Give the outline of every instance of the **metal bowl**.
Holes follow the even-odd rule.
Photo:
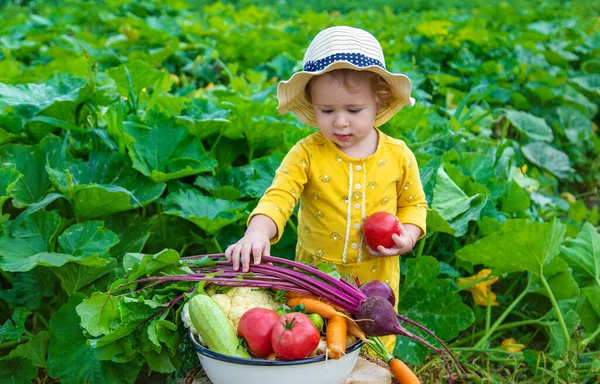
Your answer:
[[[274,360],[248,359],[229,356],[212,351],[202,346],[190,331],[188,336],[206,374],[213,384],[278,384],[282,383],[291,384],[343,384],[352,371],[356,363],[361,347],[364,343],[360,340],[347,348],[344,356],[337,360],[327,359],[322,355],[292,361]]]

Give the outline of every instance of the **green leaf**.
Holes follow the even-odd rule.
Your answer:
[[[506,111],[507,118],[517,130],[524,134],[532,140],[539,141],[551,142],[554,137],[552,130],[543,118],[540,118],[526,112],[511,110]]]
[[[25,331],[25,322],[29,316],[32,312],[28,311],[25,307],[15,307],[10,318],[0,327],[0,343],[6,340],[20,341]]]
[[[462,260],[491,267],[495,275],[513,272],[528,271],[539,277],[543,272],[543,268],[549,264],[560,251],[560,246],[566,231],[565,225],[561,224],[556,220],[550,223],[539,223],[528,220],[507,220],[503,225],[501,231],[485,237],[472,244],[467,245],[456,252],[456,256]]]
[[[112,273],[116,270],[120,272],[117,261],[113,259],[108,259],[104,265],[93,265],[91,266],[79,264],[71,262],[59,267],[53,268],[53,272],[60,280],[62,288],[70,295],[81,290],[96,281]],[[87,260],[86,264],[91,264]]]
[[[402,287],[397,310],[411,319],[424,325],[442,339],[447,340],[455,337],[463,330],[472,324],[474,320],[473,312],[462,300],[451,280],[438,278],[440,266],[434,258],[429,256],[424,256],[414,259],[408,259],[406,263],[407,271],[406,278]],[[426,347],[417,344],[413,341],[403,337],[398,337],[394,355],[414,364],[419,364],[426,353]]]
[[[145,124],[124,122],[125,131],[133,138],[133,142],[129,142],[127,146],[134,168],[158,183],[174,179],[209,171],[215,168],[217,164],[216,160],[210,158],[201,145],[187,130],[184,126],[177,124],[176,120],[167,116],[156,109],[152,109],[147,114]]]
[[[590,223],[585,223],[583,227],[576,238],[569,238],[565,240],[565,245],[561,246],[561,256],[576,273],[583,277],[591,278],[595,285],[600,287],[600,235],[595,227]]]
[[[54,166],[62,160],[61,149],[61,139],[55,136],[48,135],[37,145],[33,146],[29,146],[18,144],[9,144],[0,147],[0,163],[14,164],[19,173],[23,175],[17,182],[12,189],[11,195],[14,199],[13,204],[20,208],[40,201],[45,198],[52,186],[45,168],[46,164]]]
[[[180,190],[169,194],[162,204],[164,207],[164,213],[178,216],[192,222],[197,225],[209,234],[214,234],[224,227],[239,220],[243,216],[242,211],[246,208],[247,204],[242,202],[223,200],[205,196],[196,190],[188,189],[186,190]]]
[[[517,183],[517,182],[513,181],[504,185],[505,190],[501,200],[502,207],[502,211],[508,213],[517,213],[528,209],[530,205],[531,201],[528,193]]]
[[[11,165],[9,166],[3,166],[0,170],[0,213],[4,203],[10,196],[12,190],[18,181],[23,175],[18,172],[15,165]]]
[[[167,267],[180,265],[180,257],[176,250],[166,249],[155,254],[149,254],[129,253],[124,256],[123,262],[123,266],[128,273],[128,281],[134,281],[142,276],[150,276],[157,271]]]
[[[66,229],[59,238],[59,247],[57,251],[82,257],[80,263],[90,265],[104,265],[105,263],[94,259],[109,259],[109,249],[119,241],[118,237],[112,232],[103,228],[103,222],[92,220],[80,224],[76,224]]]
[[[118,260],[122,260],[123,256],[129,252],[141,252],[149,237],[154,220],[144,218],[144,217],[128,213],[126,214],[116,214],[109,216],[104,219],[105,228],[117,234],[120,241],[110,249],[110,256]]]
[[[45,299],[55,296],[54,290],[55,290],[57,279],[49,268],[35,268],[28,272],[15,274],[13,278],[12,289],[0,291],[0,299],[2,299],[14,307],[21,306],[25,306],[29,311],[33,311],[39,309]]]
[[[523,155],[530,161],[536,165],[547,170],[557,177],[563,179],[568,177],[571,173],[575,171],[574,169],[570,167],[570,163],[568,155],[561,151],[556,149],[548,144],[541,142],[535,142],[526,145],[521,148]]]
[[[130,89],[136,97],[142,92],[142,89],[151,87],[163,76],[162,72],[155,69],[143,61],[135,60],[116,67],[110,68],[106,71],[107,75],[111,77],[116,83],[119,94],[123,96],[130,97]],[[130,82],[128,81],[127,77],[130,77]]]
[[[566,270],[545,278],[556,300],[565,300],[577,297],[580,293],[580,289],[570,270]],[[548,296],[548,293],[544,286],[540,282],[538,278],[536,284],[530,288],[531,291],[544,296]]]
[[[433,200],[431,206],[434,209],[446,220],[450,220],[462,213],[468,210],[475,196],[471,197],[467,196],[454,182],[447,174],[441,166],[438,170],[436,183],[433,192]]]
[[[600,316],[600,287],[592,286],[588,287],[581,288],[587,301],[591,306],[598,316]]]
[[[562,330],[556,316],[556,310],[553,308],[547,313],[540,320],[547,323],[546,328],[549,338],[549,354],[556,357],[563,356],[567,350],[567,342],[564,337]],[[572,300],[563,300],[558,302],[558,306],[562,314],[569,336],[572,335],[580,320],[579,316],[575,309],[575,302]]]
[[[68,101],[75,101],[79,96],[80,91],[86,84],[86,80],[62,73],[59,73],[52,76],[43,84],[31,84],[12,86],[0,83],[0,110],[4,110],[6,106],[10,106],[21,115],[26,118],[30,118],[57,102]]]
[[[46,168],[52,182],[59,191],[70,198],[79,219],[86,220],[112,213],[134,209],[146,205],[160,197],[166,186],[165,184],[157,184],[136,172],[131,168],[131,164],[124,155],[96,152],[91,154],[87,162],[78,163],[64,162],[57,166]]]
[[[251,161],[249,165],[230,169],[226,171],[226,180],[224,180],[224,185],[232,185],[239,189],[241,194],[245,197],[260,198],[271,184],[277,169],[281,164],[284,154],[280,152],[275,152],[267,157],[258,158]]]
[[[75,260],[78,258],[70,255],[48,252],[54,249],[53,245],[54,239],[57,234],[62,228],[62,218],[54,212],[39,211],[25,218],[19,225],[12,229],[12,234],[0,237],[0,268],[6,271],[17,272],[23,272],[28,271],[37,265],[54,266],[62,265],[71,260]]]
[[[559,120],[564,129],[566,135],[569,141],[574,144],[580,144],[584,141],[590,139],[594,134],[592,121],[582,113],[574,109],[566,107],[559,107],[557,113],[558,111]]]
[[[29,360],[34,366],[44,368],[46,367],[46,361],[47,351],[51,336],[51,333],[47,331],[42,331],[33,336],[25,343],[19,345],[9,353],[9,357],[13,358],[17,357],[21,357]]]
[[[103,384],[133,384],[141,368],[141,362],[135,359],[128,361],[126,366],[110,361],[100,361],[95,356],[96,350],[89,345],[81,330],[79,324],[80,320],[75,308],[85,297],[81,294],[74,294],[69,299],[50,319],[50,330],[53,336],[48,349],[48,372],[51,377],[59,379],[64,383],[86,383],[84,382]]]
[[[0,359],[0,381],[4,384],[20,384],[29,383],[38,375],[38,369],[34,366],[30,360],[19,356],[15,357],[8,356]]]
[[[110,333],[116,325],[114,324],[120,317],[118,307],[118,299],[110,293],[102,293],[96,292],[90,298],[86,299],[76,307],[77,313],[81,319],[81,326],[91,335],[96,337]]]
[[[450,234],[455,236],[456,231],[437,211],[432,209],[428,209],[426,218],[427,222],[427,233],[434,232],[441,232]]]

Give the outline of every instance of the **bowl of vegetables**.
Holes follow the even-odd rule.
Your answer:
[[[198,356],[203,369],[213,384],[278,384],[282,383],[291,384],[343,384],[352,371],[357,361],[363,342],[360,340],[347,348],[345,355],[336,360],[327,358],[325,354],[294,360],[271,360],[235,357],[215,352],[201,345],[196,334],[189,332],[189,339]]]

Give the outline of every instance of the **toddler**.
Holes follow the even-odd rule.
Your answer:
[[[296,260],[314,265],[324,262],[336,265],[341,275],[357,276],[361,283],[376,279],[388,282],[398,298],[400,274],[399,255],[410,252],[418,239],[425,235],[427,205],[414,155],[403,141],[387,136],[378,129],[405,105],[415,103],[410,96],[411,83],[405,75],[386,71],[383,53],[379,42],[368,32],[355,28],[341,26],[324,29],[313,40],[305,53],[302,70],[278,85],[279,113],[293,112],[304,123],[316,127],[319,131],[299,141],[285,157],[270,186],[250,216],[244,237],[226,249],[226,257],[233,262],[234,269],[248,270],[251,258],[259,265],[262,255],[270,255],[270,246],[281,238],[284,227],[298,202],[300,203],[296,252]],[[391,248],[372,249],[367,246],[361,231],[362,222],[369,215],[379,211],[389,212],[399,218],[400,235],[393,235],[395,245]]]

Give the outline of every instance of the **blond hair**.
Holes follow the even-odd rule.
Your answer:
[[[393,95],[390,85],[379,75],[373,72],[367,71],[361,71],[350,69],[337,69],[323,74],[312,77],[306,86],[304,91],[306,99],[312,104],[311,88],[312,84],[318,79],[323,76],[328,75],[342,83],[347,90],[354,93],[360,90],[359,82],[364,79],[370,83],[375,101],[379,109],[387,107],[391,100]]]

